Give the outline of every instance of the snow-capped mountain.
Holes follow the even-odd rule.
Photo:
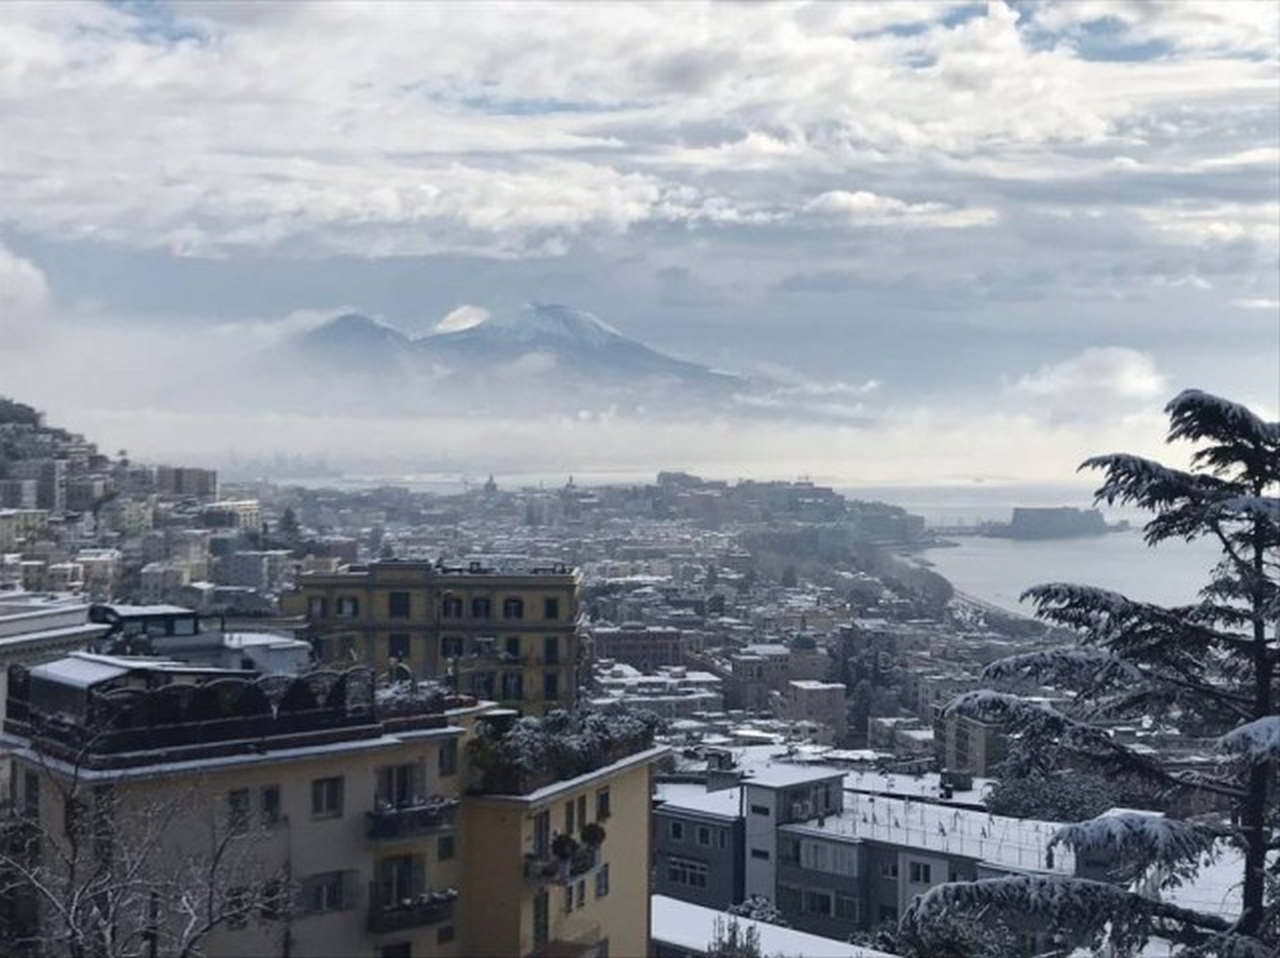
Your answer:
[[[328,394],[346,409],[420,410],[519,413],[555,411],[650,411],[695,403],[713,406],[730,403],[735,395],[751,388],[747,380],[662,353],[626,336],[594,315],[565,306],[532,304],[511,313],[492,316],[466,328],[411,338],[388,325],[358,314],[347,314],[272,346],[266,358],[271,367],[290,371],[289,379],[304,378],[302,388],[314,398]]]

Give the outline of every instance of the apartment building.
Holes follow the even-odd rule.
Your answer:
[[[283,613],[307,616],[320,660],[362,662],[381,672],[402,663],[415,675],[448,678],[459,691],[535,715],[552,706],[570,707],[575,699],[579,653],[577,572],[563,566],[531,569],[524,573],[500,572],[472,563],[466,567],[450,567],[437,563],[395,560],[348,566],[337,573],[310,573],[299,576],[296,589],[281,599]]]
[[[933,743],[938,766],[950,772],[985,777],[993,774],[1008,755],[1008,732],[1002,725],[955,713],[946,714],[944,702],[933,705]]]
[[[619,626],[595,625],[591,627],[592,650],[594,657],[611,659],[628,664],[644,672],[650,671],[662,666],[679,666],[684,664],[684,640],[680,629],[666,626],[652,626],[641,623],[627,622]]]
[[[683,781],[659,781],[655,798],[655,893],[722,911],[745,896],[761,895],[774,903],[791,927],[843,941],[850,933],[897,922],[913,898],[936,884],[1015,874],[1076,874],[1076,862],[1069,852],[1048,847],[1056,825],[1020,820],[908,795],[872,794],[849,787],[845,770],[779,761],[768,761],[739,769],[737,783],[726,786],[726,772],[709,774],[705,784]],[[736,852],[730,838],[721,850],[714,828],[730,836],[734,828],[742,828],[743,844]],[[722,879],[740,868],[744,878],[740,890]]]
[[[464,829],[470,843],[468,854],[486,866],[465,871],[463,905],[470,954],[556,956],[566,958],[602,958],[648,954],[650,831],[633,825],[648,822],[653,763],[667,752],[662,746],[630,754],[597,770],[566,781],[558,781],[524,794],[490,794],[468,797],[463,805]],[[562,840],[580,834],[599,838],[561,847]]]
[[[847,734],[847,719],[846,686],[842,683],[836,683],[807,679],[792,679],[779,696],[775,712],[781,717],[796,721],[817,723],[830,729],[831,744],[842,744]]]
[[[92,813],[94,842],[82,843],[82,853],[98,863],[129,843],[136,828],[160,829],[148,874],[160,877],[201,871],[215,844],[227,866],[208,903],[224,917],[201,945],[209,956],[272,955],[394,958],[473,955],[586,958],[649,953],[649,815],[652,766],[667,750],[633,737],[610,751],[596,767],[559,781],[553,769],[541,769],[535,781],[501,775],[494,791],[472,765],[465,741],[515,717],[486,703],[420,686],[378,687],[368,667],[285,676],[262,676],[159,659],[77,653],[30,669],[12,669],[4,730],[14,750],[14,809],[51,841],[61,843],[82,814]],[[19,894],[0,911],[21,937],[57,927],[56,918]],[[162,900],[124,910],[115,920],[118,934],[136,933],[139,920],[167,932],[182,918]]]

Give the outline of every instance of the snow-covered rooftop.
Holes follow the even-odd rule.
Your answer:
[[[840,835],[970,857],[1006,868],[1068,874],[1074,874],[1074,855],[1066,848],[1056,847],[1051,861],[1047,853],[1049,841],[1060,826],[1056,823],[999,816],[958,807],[881,796],[850,793],[845,795],[845,808],[841,816],[827,816],[820,824],[816,821],[783,826],[788,829],[827,835]]]
[[[701,783],[659,783],[656,788],[655,797],[669,807],[706,814],[738,818],[741,812],[741,788],[737,787],[727,788],[709,792]]]
[[[722,912],[662,895],[654,895],[651,899],[651,934],[652,940],[700,954],[706,952],[715,935],[716,921],[725,917]],[[741,927],[757,929],[759,936],[760,952],[765,955],[803,956],[807,958],[895,958],[889,954],[796,930],[750,919],[738,919]]]

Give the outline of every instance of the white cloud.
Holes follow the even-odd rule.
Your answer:
[[[479,306],[464,304],[451,311],[434,326],[434,332],[455,332],[475,326],[487,320],[490,315],[489,311]]]
[[[1269,311],[1275,313],[1280,313],[1280,299],[1259,297],[1254,298],[1239,298],[1231,300],[1231,305],[1248,310],[1258,310]]]
[[[50,293],[44,273],[31,261],[17,255],[0,243],[0,350],[28,347],[43,339],[47,332],[46,326],[50,317]]]
[[[989,225],[997,219],[996,211],[986,208],[959,208],[936,202],[910,203],[896,198],[863,191],[834,190],[822,193],[806,204],[806,211],[845,217],[854,225],[865,226],[890,225],[942,228],[964,228]]]
[[[1094,347],[1056,363],[1047,364],[1013,382],[1008,392],[1014,401],[1027,403],[1022,409],[1047,417],[1049,423],[1093,422],[1114,420],[1137,411],[1151,412],[1158,401],[1166,397],[1169,388],[1152,355],[1125,347]]]

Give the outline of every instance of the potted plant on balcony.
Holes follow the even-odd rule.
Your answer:
[[[590,822],[583,826],[581,834],[582,840],[586,845],[595,848],[599,848],[605,839],[606,835],[605,829],[598,822]]]
[[[557,835],[553,840],[551,844],[551,849],[556,858],[562,861],[567,861],[572,858],[579,846],[578,842],[570,835],[566,833]]]

